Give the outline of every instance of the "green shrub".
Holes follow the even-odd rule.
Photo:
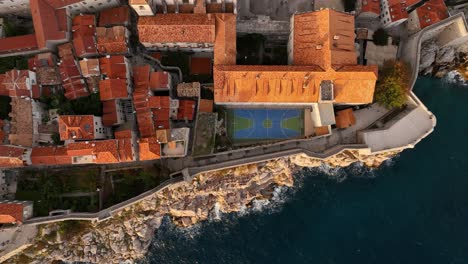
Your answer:
[[[407,94],[409,90],[410,72],[409,65],[401,61],[386,61],[380,74],[376,87],[374,98],[377,103],[389,109],[402,107],[406,102],[407,98]]]

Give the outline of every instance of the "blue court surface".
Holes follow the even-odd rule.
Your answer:
[[[275,139],[282,139],[299,137],[303,135],[303,127],[304,123],[303,110],[299,109],[230,109],[228,112],[228,128],[230,136],[234,140],[254,140],[264,139],[268,140]]]

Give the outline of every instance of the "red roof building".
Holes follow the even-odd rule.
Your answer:
[[[156,137],[152,137],[148,138],[141,138],[139,144],[139,159],[143,161],[148,160],[153,160],[160,159],[161,157],[161,146],[158,141]]]
[[[86,57],[96,55],[98,54],[96,45],[95,36],[96,30],[95,15],[80,15],[73,18],[73,24],[72,28],[73,38],[73,44],[75,52],[78,57]]]
[[[129,25],[130,21],[130,16],[129,7],[127,6],[119,6],[121,7],[112,8],[104,10],[99,13],[99,27],[106,27],[117,26],[122,25],[120,26],[125,26]]]
[[[135,159],[134,150],[130,139],[111,139],[107,140],[103,140],[86,142],[78,142],[67,144],[68,154],[71,157],[74,164],[86,163],[107,164],[134,161]]]
[[[25,165],[25,163],[23,159],[23,155],[25,154],[26,150],[25,148],[7,145],[0,145],[0,168],[6,168],[21,167]]]
[[[117,56],[108,56],[100,58],[99,59],[99,65],[101,73],[102,74],[111,79],[123,79],[127,78],[128,74],[128,64],[127,60],[124,56],[120,55],[115,55]]]
[[[177,119],[180,120],[185,120],[192,121],[194,117],[195,109],[196,102],[192,100],[180,100],[179,103],[179,107],[177,115]]]
[[[156,72],[151,72],[150,77],[150,81],[149,85],[150,89],[154,90],[158,90],[162,89],[166,90],[171,88],[171,77],[170,73],[163,71],[160,71]]]
[[[103,114],[102,121],[104,126],[108,126],[108,127],[117,125],[121,124],[125,122],[125,116],[123,112],[123,108],[120,100],[108,100],[110,101],[106,101],[102,102],[103,110]]]
[[[420,7],[416,9],[416,11],[418,18],[419,25],[418,29],[422,29],[431,25],[439,22],[447,18],[448,18],[448,10],[443,0],[430,0]]]
[[[7,201],[2,201],[0,204],[0,224],[20,224],[32,217],[33,213],[33,202]]]
[[[125,27],[121,26],[115,26],[110,28],[100,27],[96,28],[97,42],[97,46],[99,53],[104,55],[107,54],[124,54],[128,52],[127,41],[128,41],[129,31]]]
[[[408,19],[408,15],[407,8],[411,6],[420,2],[420,0],[382,0],[381,5],[382,9],[380,15],[380,19],[382,24],[386,27],[390,27],[398,25]]]
[[[107,130],[103,125],[101,118],[91,115],[63,115],[59,117],[59,131],[61,140],[86,140],[101,139],[106,138]]]
[[[38,46],[35,34],[30,34],[28,35],[18,36],[3,38],[0,39],[0,54],[11,53],[15,53],[35,51],[39,49]]]
[[[125,79],[104,79],[106,80],[101,80],[99,84],[100,94],[100,100],[103,101],[118,99],[126,99],[130,96],[128,96],[127,85],[127,80]]]
[[[71,157],[67,155],[66,151],[66,147],[49,146],[45,147],[33,147],[31,154],[31,161],[32,165],[58,165],[71,164],[72,162]]]
[[[7,71],[4,75],[2,82],[3,87],[7,90],[10,97],[17,97],[24,96],[31,97],[32,84],[36,84],[35,75],[34,73],[28,70],[14,70]]]

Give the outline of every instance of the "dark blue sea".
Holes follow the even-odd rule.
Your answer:
[[[468,88],[449,84],[443,81],[427,78],[419,78],[414,91],[437,117],[438,123],[434,132],[414,149],[405,151],[379,169],[371,170],[357,166],[338,170],[317,169],[305,170],[298,174],[296,188],[282,191],[275,201],[261,209],[248,211],[240,214],[223,215],[220,220],[210,220],[187,230],[176,229],[168,220],[157,233],[145,263],[322,263],[327,264],[384,263],[438,263],[468,263]]]

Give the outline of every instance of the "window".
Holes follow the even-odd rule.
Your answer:
[[[183,4],[189,4],[189,0],[183,0]]]

